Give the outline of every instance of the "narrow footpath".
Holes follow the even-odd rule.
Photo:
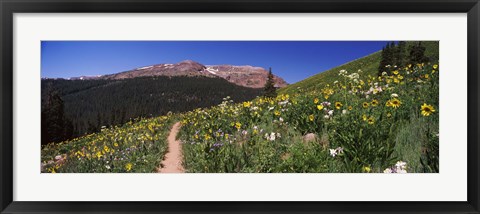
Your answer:
[[[163,161],[162,161],[158,171],[160,173],[183,173],[184,171],[182,164],[182,157],[181,144],[179,140],[176,140],[176,137],[179,131],[181,126],[180,122],[176,122],[173,126],[167,139],[168,143],[168,151]]]

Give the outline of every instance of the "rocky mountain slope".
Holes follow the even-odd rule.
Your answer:
[[[268,71],[260,67],[255,67],[248,65],[241,66],[227,65],[204,65],[191,60],[186,60],[175,64],[159,64],[137,68],[135,69],[119,73],[99,76],[86,76],[71,78],[72,79],[96,79],[117,80],[140,77],[157,76],[196,76],[219,77],[237,85],[252,88],[263,88],[267,80]],[[275,86],[280,88],[288,85],[288,83],[280,77],[274,75]]]

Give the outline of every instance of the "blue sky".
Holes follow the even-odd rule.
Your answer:
[[[273,73],[283,78],[289,83],[294,83],[321,72],[380,50],[388,42],[384,41],[251,41],[43,41],[41,51],[41,77],[60,78],[109,74],[116,73],[154,64],[169,63],[176,63],[188,59],[193,60],[205,65],[229,64],[234,65],[249,65],[267,68],[272,67]]]

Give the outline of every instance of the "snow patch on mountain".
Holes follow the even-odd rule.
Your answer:
[[[154,66],[148,66],[144,67],[138,68],[135,70],[142,70],[151,68]]]
[[[217,75],[216,71],[217,73],[218,71],[218,69],[214,69],[210,67],[207,67],[206,70],[207,71],[212,74]]]

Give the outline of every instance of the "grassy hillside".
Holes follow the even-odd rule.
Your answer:
[[[280,90],[280,95],[275,99],[257,99],[237,105],[226,102],[216,107],[189,112],[183,115],[183,125],[180,138],[184,143],[184,167],[189,172],[355,172],[374,173],[438,172],[439,134],[438,46],[438,42],[423,42],[431,62],[423,65],[414,65],[396,69],[388,76],[377,77],[381,53],[378,52],[324,72]]]
[[[381,60],[381,51],[378,51],[369,55],[333,68],[320,73],[298,82],[290,85],[279,90],[279,94],[292,94],[297,92],[319,90],[325,86],[326,84],[330,84],[339,79],[338,75],[338,71],[342,70],[346,70],[350,72],[358,72],[358,70],[362,70],[362,77],[365,78],[369,76],[367,75],[375,76],[377,75],[378,67]],[[426,49],[424,54],[431,59],[432,63],[438,62],[439,56],[439,42],[430,41],[426,42],[421,42]],[[407,42],[408,46],[413,44],[413,42]]]

